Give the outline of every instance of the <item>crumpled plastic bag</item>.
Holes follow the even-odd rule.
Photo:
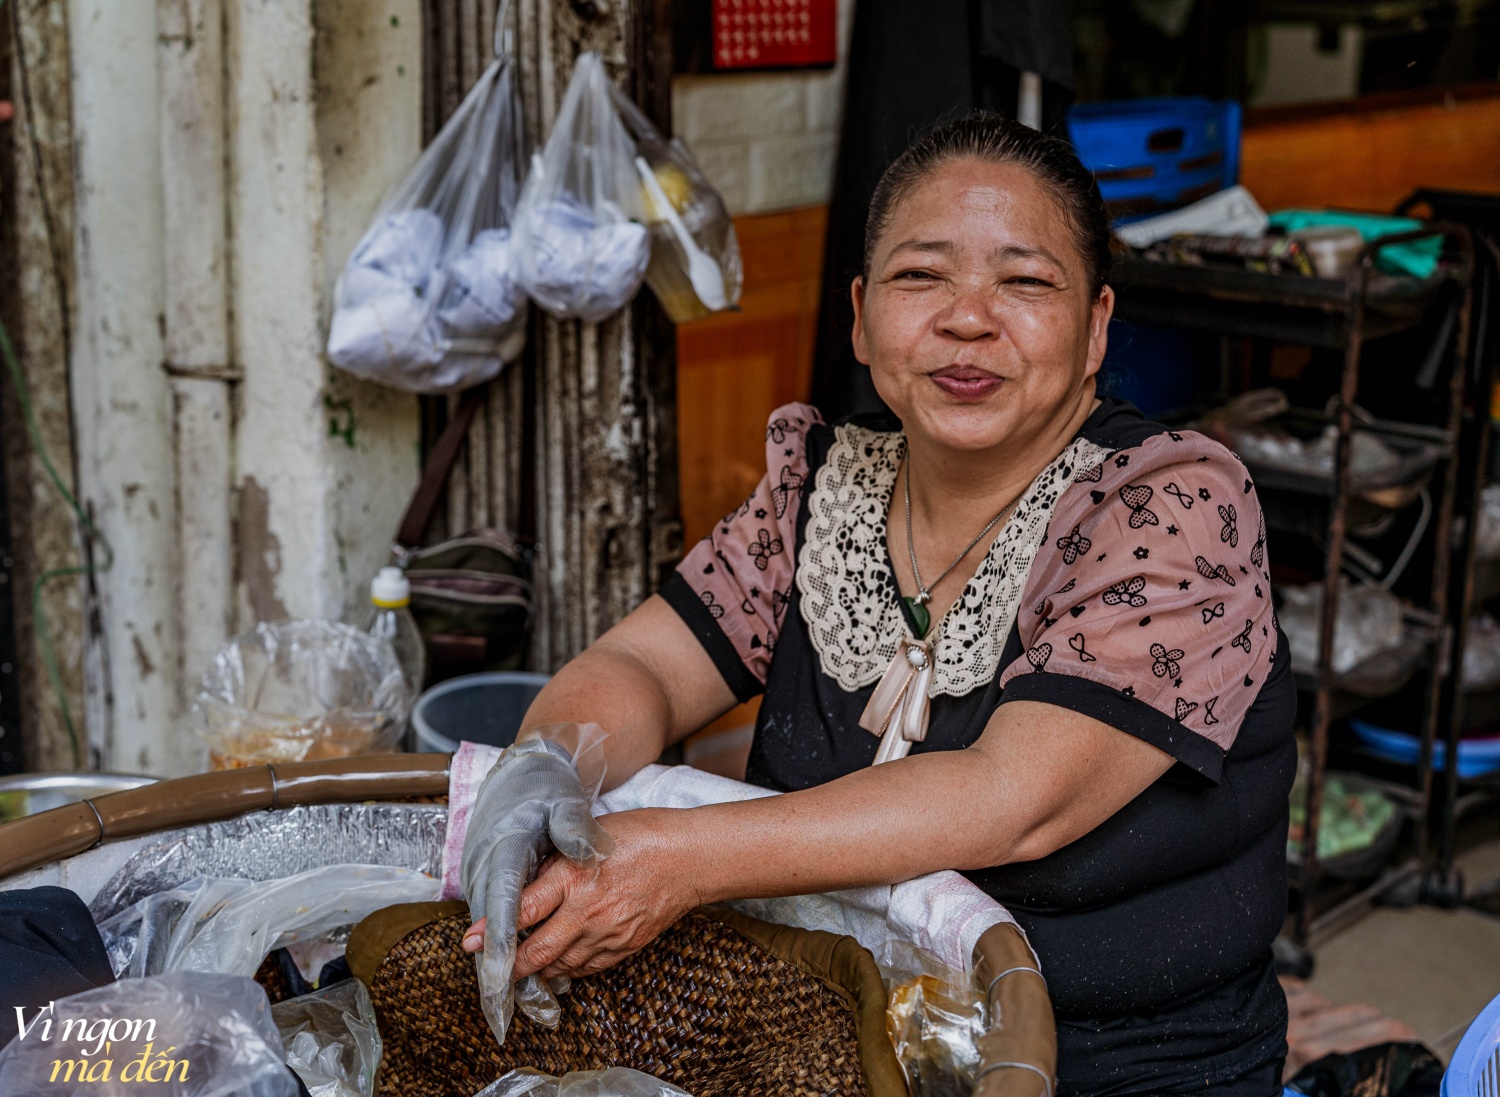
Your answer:
[[[358,922],[375,911],[394,904],[435,900],[440,882],[414,869],[373,865],[339,865],[266,882],[200,877],[179,888],[150,895],[101,923],[99,929],[117,978],[138,978],[174,971],[194,971],[251,976],[271,950],[317,938]]]
[[[987,1018],[984,996],[965,972],[954,970],[907,942],[892,940],[876,954],[888,992],[887,1031],[905,1074],[911,1097],[970,1097],[975,1085],[981,1059],[978,1042],[985,1032]]]
[[[602,744],[607,735],[595,724],[566,724],[527,730],[500,758],[482,783],[470,814],[461,867],[462,887],[474,921],[487,917],[482,950],[476,956],[481,1006],[498,1042],[503,1043],[516,1005],[537,1023],[556,1028],[562,1013],[555,996],[569,989],[565,977],[547,983],[532,974],[518,983],[513,980],[520,896],[548,854],[556,850],[579,864],[598,865],[612,852],[612,841],[590,814],[604,773]]]
[[[372,1097],[382,1049],[375,1012],[365,986],[357,979],[348,979],[326,988],[272,1005],[270,1015],[279,1030],[287,1062],[307,1087],[310,1097]]]
[[[1342,674],[1374,655],[1401,644],[1403,636],[1403,613],[1400,599],[1380,587],[1364,585],[1352,586],[1342,577],[1335,624],[1332,660],[1334,673]],[[1277,588],[1282,600],[1276,616],[1288,640],[1293,668],[1309,674],[1316,669],[1318,658],[1318,633],[1324,584],[1318,583]]]
[[[516,207],[512,243],[516,275],[534,302],[554,315],[596,322],[619,310],[633,297],[645,275],[651,252],[640,180],[635,165],[636,148],[617,111],[611,83],[596,52],[581,54],[545,148],[535,157]]]
[[[524,162],[523,131],[511,60],[498,55],[403,181],[387,199],[350,255],[337,284],[327,350],[333,364],[369,379],[419,394],[455,392],[489,380],[521,352],[525,331],[525,295],[515,278],[511,221],[520,189],[520,169]]]
[[[477,1093],[473,1097],[692,1097],[686,1091],[642,1072],[627,1068],[616,1067],[607,1069],[571,1072],[560,1077],[551,1076],[529,1068],[512,1070]]]
[[[223,769],[262,764],[334,758],[392,750],[399,738],[410,701],[408,688],[391,644],[347,624],[313,619],[263,622],[229,642],[217,652],[198,684],[193,709],[196,732],[209,743],[211,768]]]
[[[296,1079],[282,1059],[282,1048],[264,990],[250,978],[190,972],[178,972],[149,978],[124,980],[56,1001],[51,1011],[30,1024],[24,1037],[13,1040],[0,1051],[0,1092],[9,1097],[73,1097],[126,1092],[148,1097],[297,1097]]]

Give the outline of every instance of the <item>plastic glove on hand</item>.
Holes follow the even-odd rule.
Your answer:
[[[498,1041],[503,1043],[517,1000],[529,1017],[552,1028],[560,1018],[560,1008],[547,984],[532,976],[516,987],[513,980],[520,896],[552,849],[579,864],[596,865],[612,852],[613,841],[591,816],[592,794],[583,787],[575,759],[602,736],[579,736],[579,731],[598,730],[567,725],[563,738],[584,744],[573,752],[550,736],[518,743],[505,752],[480,787],[470,818],[461,864],[461,881],[474,921],[485,920],[483,951],[476,957],[483,1011]]]

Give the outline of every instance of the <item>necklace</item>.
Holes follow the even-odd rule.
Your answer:
[[[912,512],[910,494],[910,459],[908,454],[903,482],[905,510],[906,536],[913,578],[918,590],[916,597],[904,599],[918,628],[918,639],[924,638],[929,630],[931,615],[925,604],[931,600],[931,589],[940,584],[999,522],[1007,516],[1020,500],[1020,495],[1010,501],[978,533],[930,586],[924,584],[920,576],[912,535]]]

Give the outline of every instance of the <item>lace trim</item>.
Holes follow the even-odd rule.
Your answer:
[[[844,425],[835,428],[836,440],[815,478],[804,542],[798,556],[796,576],[808,632],[824,673],[850,693],[879,681],[907,630],[899,603],[891,594],[895,586],[886,545],[886,516],[905,444],[904,434]],[[938,626],[935,645],[936,662],[929,696],[961,696],[993,679],[1033,561],[1041,545],[1053,507],[1066,488],[1099,465],[1109,451],[1079,437],[1033,480],[971,579]]]

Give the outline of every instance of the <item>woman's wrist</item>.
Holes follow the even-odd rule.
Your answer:
[[[730,896],[717,894],[718,882],[704,828],[696,817],[702,808],[653,808],[640,810],[637,814],[646,816],[647,830],[654,835],[661,876],[670,882],[679,895],[679,904],[686,910],[722,900]]]

